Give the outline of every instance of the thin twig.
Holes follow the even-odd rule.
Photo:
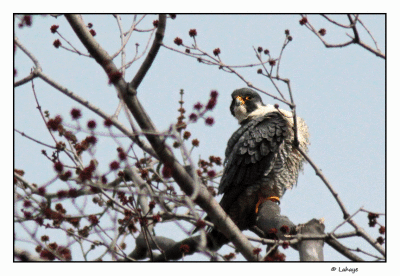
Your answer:
[[[311,159],[301,148],[297,148],[297,149],[301,154],[313,168],[317,175],[323,182],[327,187],[331,193],[334,197],[342,211],[343,215],[343,218],[346,219],[350,216],[346,208],[340,198],[338,194],[333,188],[332,186],[323,174],[322,172]]]
[[[117,20],[118,25],[122,42],[120,49],[113,55],[112,54],[111,59],[113,59],[117,56],[118,56],[120,52],[124,50],[126,45],[128,42],[133,32],[136,28],[136,27],[142,20],[146,15],[144,15],[136,22],[135,20],[132,24],[129,30],[125,33],[123,33],[122,28],[121,19],[119,15],[113,15]]]
[[[378,46],[378,43],[377,42],[370,31],[369,30],[359,18],[358,20],[365,30],[367,31],[374,43],[378,52],[381,52]]]
[[[25,134],[25,133],[18,130],[14,128],[14,132],[15,131],[20,134],[24,137],[28,138],[28,139],[33,141],[37,143],[52,149],[55,150],[57,150],[57,148],[53,146],[47,144],[33,138],[28,135]]]
[[[326,15],[325,14],[321,14],[322,18],[323,17],[330,22],[340,27],[345,28],[352,28],[352,27],[351,23],[350,25],[347,25],[339,23],[336,21],[330,18]]]
[[[333,233],[339,228],[347,222],[358,213],[362,210],[362,207],[360,208],[350,216],[341,223],[334,228],[331,232],[332,233]]]
[[[364,43],[359,36],[358,31],[356,25],[357,22],[360,22],[367,31],[372,38],[377,47],[377,43],[369,31],[364,25],[359,18],[359,14],[356,14],[354,20],[349,13],[348,16],[350,23],[349,25],[344,25],[330,19],[327,16],[323,15],[322,16],[332,23],[343,28],[352,28],[354,35],[354,37],[347,34],[352,40],[339,44],[333,44],[326,42],[322,36],[314,28],[308,19],[305,25],[312,32],[319,38],[326,48],[340,48],[345,47],[352,44],[357,44],[372,53],[381,58],[386,59],[386,56],[380,51],[378,47],[374,49],[370,46]],[[300,16],[307,18],[305,15]]]
[[[91,58],[91,56],[86,54],[81,53],[79,50],[78,50],[66,39],[57,31],[56,31],[59,36],[71,46],[73,50],[67,48],[62,46],[61,44],[61,47],[67,50],[78,54],[79,55],[85,56]]]
[[[99,107],[95,106],[88,101],[79,96],[68,89],[62,86],[42,72],[37,75],[47,83],[61,92],[72,99],[81,104],[101,117],[106,120],[107,119],[111,120],[114,126],[117,128],[134,142],[141,148],[146,152],[157,159],[158,158],[153,149],[142,140],[138,138],[135,134],[131,133],[126,127],[115,118],[101,110]]]
[[[322,172],[309,157],[305,152],[300,149],[302,148],[297,148],[297,149],[313,168],[317,175],[318,175],[334,197],[342,211],[344,219],[347,220],[348,218],[348,223],[354,227],[358,233],[360,235],[369,243],[374,247],[384,256],[385,256],[385,249],[380,245],[361,227],[351,219],[349,214],[338,194],[333,188],[332,186],[322,173]]]

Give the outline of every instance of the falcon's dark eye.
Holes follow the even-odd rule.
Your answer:
[[[252,98],[250,96],[246,96],[245,100],[250,100]]]

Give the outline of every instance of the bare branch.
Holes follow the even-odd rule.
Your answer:
[[[325,241],[328,244],[338,252],[350,259],[352,261],[356,261],[360,262],[364,261],[364,260],[351,252],[344,246],[338,241],[334,238],[326,238]]]
[[[253,253],[253,249],[250,243],[227,215],[216,201],[202,185],[195,202],[207,212],[220,231],[232,241],[247,260],[255,261],[257,258]],[[145,135],[161,161],[172,169],[172,175],[174,179],[184,192],[189,196],[193,193],[195,184],[193,180],[183,167],[178,162],[171,151],[160,137],[152,135]],[[66,18],[77,35],[89,52],[108,74],[113,74],[117,69],[107,52],[97,43],[86,28],[81,16],[68,14]],[[135,118],[142,130],[156,132],[156,128],[138,100],[136,96],[136,90],[133,89],[121,78],[114,82],[115,85],[130,111]],[[161,32],[157,39],[162,39]],[[154,57],[149,58],[154,60]]]
[[[290,80],[279,76],[280,64],[284,50],[291,39],[288,31],[278,58],[272,59],[268,51],[263,52],[269,59],[265,61],[260,49],[254,49],[257,58],[256,62],[242,65],[225,65],[219,47],[209,53],[201,49],[194,36],[190,46],[183,44],[179,37],[173,42],[182,48],[175,49],[163,44],[167,15],[159,15],[155,28],[138,30],[137,26],[146,16],[133,15],[133,24],[124,32],[120,16],[115,15],[120,35],[120,48],[112,55],[106,52],[90,32],[91,23],[86,24],[80,15],[66,14],[65,18],[89,54],[103,69],[117,93],[120,102],[114,115],[108,114],[44,74],[37,59],[14,36],[14,43],[34,64],[30,74],[14,82],[14,87],[19,87],[31,81],[38,108],[46,125],[49,118],[42,113],[32,80],[38,78],[106,120],[105,127],[116,126],[121,133],[114,133],[114,127],[105,132],[99,131],[94,120],[88,121],[87,127],[83,127],[80,110],[71,110],[73,123],[62,122],[58,128],[72,135],[67,137],[59,130],[61,138],[54,139],[55,132],[50,131],[57,146],[44,143],[15,129],[14,131],[34,142],[51,149],[52,155],[42,152],[50,166],[51,177],[38,184],[25,180],[23,168],[14,170],[14,197],[18,208],[14,208],[14,224],[25,236],[15,236],[18,244],[25,243],[36,246],[35,251],[45,260],[71,260],[70,248],[81,249],[82,259],[87,261],[108,258],[115,260],[135,261],[148,258],[153,261],[183,260],[185,256],[196,253],[205,254],[211,261],[231,259],[233,255],[221,256],[217,251],[225,244],[241,254],[249,261],[284,259],[284,254],[279,253],[279,246],[292,248],[299,251],[301,260],[323,260],[322,245],[326,242],[340,254],[353,261],[365,261],[359,256],[385,260],[384,236],[373,238],[355,222],[355,216],[360,212],[368,212],[369,226],[378,225],[380,235],[384,235],[386,228],[374,219],[386,214],[367,211],[361,207],[354,214],[350,215],[337,192],[307,154],[299,146],[296,111]],[[212,166],[215,156],[210,156],[209,166],[201,158],[198,166],[193,162],[192,149],[199,144],[194,142],[190,150],[186,146],[190,133],[188,128],[183,132],[179,125],[174,123],[168,129],[159,132],[137,96],[138,88],[154,62],[161,46],[178,53],[195,58],[201,63],[214,66],[221,70],[235,75],[249,87],[288,105],[292,112],[294,138],[292,144],[309,163],[334,197],[343,214],[343,219],[331,232],[325,233],[321,220],[314,219],[297,227],[286,216],[281,215],[279,205],[269,200],[257,205],[258,211],[254,220],[239,229],[223,210],[211,194],[223,171],[206,174]],[[335,27],[351,31],[350,41],[340,44],[330,44],[325,41],[325,31],[315,29],[306,19],[300,22],[319,38],[326,47],[345,47],[351,44],[358,44],[373,53],[381,53],[373,36],[359,18],[359,14],[348,14],[348,25],[333,20],[327,15],[321,15]],[[255,87],[239,68],[248,68],[258,66],[258,74],[269,78],[278,93],[267,93],[263,87]],[[112,162],[97,161],[96,151],[100,149],[96,141],[102,136],[111,138],[117,148],[117,155],[110,158]],[[147,46],[139,52],[139,43],[131,49],[134,56],[131,62],[126,63],[127,44],[133,32],[148,32]],[[155,227],[164,223],[173,224],[188,236],[176,241],[155,234]],[[366,240],[379,254],[345,246],[341,239]],[[67,244],[59,244],[52,237],[41,236],[40,227],[51,229],[67,237]],[[125,81],[125,72],[128,67],[145,55],[147,55],[130,83]],[[37,257],[15,247],[14,260],[35,261]],[[360,35],[367,35],[356,27],[361,25],[368,33],[375,44],[376,49],[362,42]],[[17,16],[23,25],[30,26],[32,18],[29,14]],[[184,117],[185,108],[181,90],[178,122]],[[206,119],[206,109],[198,110],[195,106],[193,115],[197,118]],[[125,126],[117,118],[123,107],[129,124]],[[346,232],[336,234],[337,229],[348,222],[354,228]],[[258,238],[243,236],[243,230],[251,230]],[[91,200],[99,208],[94,212],[87,210]],[[267,257],[259,254],[261,245],[267,245]],[[134,243],[135,249],[129,254],[125,251],[128,243]],[[286,83],[288,92],[280,91],[279,81]],[[207,222],[200,220],[200,213],[208,212]],[[201,229],[200,236],[194,236],[192,231],[195,227]],[[186,127],[193,124],[196,120],[183,119]],[[121,54],[121,66],[117,67],[115,57]],[[78,140],[77,136],[87,135],[86,140]],[[64,49],[80,54],[67,40],[73,49]],[[258,243],[255,251],[250,241]],[[70,205],[75,209],[75,215],[70,212]],[[120,137],[128,137],[131,141],[126,141]],[[66,154],[71,160],[63,160]],[[214,229],[211,233],[205,225]],[[61,253],[64,248],[69,254]]]
[[[340,27],[345,28],[352,28],[352,27],[351,23],[350,25],[347,25],[339,23],[336,21],[330,18],[326,15],[325,14],[321,14],[321,16],[328,20],[330,22]]]
[[[381,52],[378,46],[378,43],[377,42],[369,30],[359,18],[358,20],[360,23],[368,33],[373,41],[378,52]]]
[[[14,87],[17,87],[26,83],[32,80],[36,77],[37,77],[38,73],[42,71],[42,69],[39,62],[33,54],[21,43],[17,37],[14,37],[14,43],[31,59],[34,64],[34,68],[28,76],[14,83]]]
[[[327,187],[331,193],[334,197],[342,211],[344,220],[345,219],[346,219],[351,216],[350,215],[340,198],[338,194],[333,188],[331,184],[329,182],[325,177],[322,172],[310,158],[306,153],[299,148],[296,150],[298,150],[311,166],[312,166],[318,177],[320,177],[323,182]]]
[[[37,140],[33,138],[28,135],[25,134],[25,133],[18,130],[14,128],[14,132],[15,131],[20,134],[24,137],[28,138],[28,139],[33,141],[37,143],[52,149],[54,150],[58,149],[57,148],[42,142]]]
[[[39,62],[33,54],[25,48],[25,46],[21,43],[17,37],[14,37],[14,43],[30,58],[34,64],[36,70],[34,71],[41,71],[42,69]]]
[[[45,260],[40,258],[40,257],[35,256],[30,253],[19,248],[15,248],[14,246],[14,258],[18,258],[20,261],[27,262],[36,262],[45,261]]]
[[[136,90],[139,86],[152,64],[162,44],[162,41],[164,37],[165,28],[166,24],[166,15],[165,14],[159,16],[159,21],[157,29],[154,40],[152,46],[149,51],[146,58],[139,69],[135,76],[129,85],[131,89]]]
[[[157,157],[153,149],[143,141],[138,138],[136,134],[131,132],[121,123],[117,119],[110,115],[106,113],[98,107],[95,106],[88,101],[84,99],[68,89],[59,84],[41,71],[38,75],[41,79],[67,96],[86,107],[104,119],[108,119],[112,121],[113,125],[117,128],[134,142],[145,151],[154,157],[157,158]]]
[[[350,215],[345,207],[338,194],[333,188],[332,186],[322,173],[322,172],[315,164],[306,153],[299,148],[298,149],[298,150],[309,163],[313,168],[316,173],[321,179],[330,191],[334,197],[342,211],[344,219],[355,228],[359,235],[360,235],[384,256],[385,256],[385,249],[375,240],[361,227],[350,218]]]
[[[313,26],[308,19],[305,25],[308,29],[312,31],[322,42],[326,48],[340,48],[345,47],[352,44],[357,44],[372,53],[381,58],[386,59],[386,56],[379,49],[375,40],[369,31],[361,21],[358,14],[355,15],[354,20],[351,15],[352,14],[348,14],[347,16],[351,24],[347,25],[341,24],[331,19],[325,15],[321,15],[330,22],[342,28],[346,28],[347,29],[352,28],[354,35],[353,37],[347,34],[351,39],[350,41],[343,43],[339,44],[335,44],[327,43],[319,32],[315,30]],[[376,50],[362,41],[359,35],[356,24],[359,21],[369,34],[376,46]],[[304,14],[300,16],[307,18]]]
[[[26,83],[32,80],[37,77],[37,74],[36,74],[32,72],[33,73],[31,73],[26,77],[20,80],[15,82],[14,85],[14,87],[17,87]]]
[[[350,26],[352,26],[353,31],[354,35],[354,43],[359,43],[360,41],[360,39],[356,25],[356,21],[353,21],[353,20],[350,14],[347,15],[350,22],[351,23]]]
[[[357,233],[361,236],[371,245],[379,252],[385,257],[386,257],[386,250],[374,239],[361,227],[351,219],[350,221],[349,219],[349,224],[350,224],[356,229]]]

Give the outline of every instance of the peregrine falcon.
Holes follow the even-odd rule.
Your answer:
[[[238,226],[242,230],[248,229],[255,221],[260,205],[267,200],[278,202],[287,189],[291,189],[297,182],[299,172],[302,168],[304,159],[294,144],[293,116],[292,112],[277,108],[272,105],[264,105],[260,96],[257,92],[247,88],[242,88],[232,92],[232,102],[230,106],[231,113],[238,121],[240,125],[239,129],[235,131],[229,140],[225,151],[224,172],[220,182],[218,193],[223,195],[220,205]],[[297,117],[298,139],[300,148],[306,152],[309,144],[309,136],[307,126],[301,118]],[[215,228],[212,232],[216,233]]]

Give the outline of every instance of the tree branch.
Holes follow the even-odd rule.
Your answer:
[[[348,220],[348,223],[352,225],[356,230],[359,235],[360,235],[377,250],[384,256],[386,255],[386,252],[384,248],[379,244],[361,227],[353,220],[350,217],[350,215],[345,207],[338,194],[333,188],[332,186],[322,173],[321,171],[310,158],[306,153],[299,148],[297,148],[297,149],[309,163],[312,166],[316,173],[321,179],[330,191],[334,197],[342,211],[345,220]]]
[[[26,49],[24,45],[22,44],[21,43],[17,37],[14,37],[14,43],[30,58],[34,64],[35,67],[37,71],[41,71],[42,69],[39,62],[36,58],[30,51]]]
[[[301,240],[298,247],[300,256],[300,261],[324,261],[323,250],[324,240]],[[308,222],[300,228],[300,234],[323,234],[325,227],[321,220],[313,219]]]
[[[198,190],[198,195],[194,202],[206,211],[220,231],[234,244],[247,260],[252,261],[256,261],[257,257],[253,252],[253,248],[251,244],[234,223],[226,214],[221,207],[203,185]],[[195,189],[195,183],[191,177],[180,163],[175,158],[171,150],[166,146],[165,141],[158,136],[154,135],[145,135],[152,146],[154,150],[164,164],[172,169],[172,176],[176,182],[187,195],[191,195]],[[81,17],[82,16],[69,14],[65,16],[78,37],[85,46],[89,52],[103,68],[107,74],[112,74],[118,71],[107,52],[97,43],[86,27]],[[136,90],[130,87],[122,77],[113,82],[115,86],[124,100],[128,108],[143,131],[157,132],[153,123],[136,96]]]
[[[375,40],[369,31],[359,19],[359,15],[355,15],[354,21],[350,14],[347,14],[350,24],[348,25],[341,24],[331,19],[325,15],[321,15],[330,22],[342,28],[352,28],[354,35],[353,37],[347,34],[351,39],[350,41],[343,43],[339,44],[335,44],[327,43],[318,32],[314,28],[309,21],[305,26],[315,34],[319,38],[326,48],[340,48],[345,47],[352,44],[357,44],[379,57],[386,59],[386,55],[382,53],[379,49]],[[376,50],[370,46],[366,44],[360,39],[356,25],[358,20],[367,31],[376,45]],[[305,15],[301,15],[302,17],[306,17]]]
[[[40,258],[40,257],[35,256],[30,253],[19,248],[14,248],[14,258],[18,258],[20,261],[25,262],[38,262],[45,261],[45,260]]]
[[[129,85],[131,89],[136,90],[139,86],[146,74],[150,68],[161,46],[163,41],[166,24],[166,15],[164,14],[160,14],[162,15],[159,15],[158,25],[154,40],[151,48],[148,53],[146,58],[139,69],[135,76]]]
[[[26,83],[32,80],[37,77],[37,74],[36,74],[32,72],[32,73],[29,74],[29,75],[22,79],[15,82],[14,83],[14,87],[17,87]]]
[[[153,149],[144,141],[139,138],[136,133],[133,133],[126,128],[119,120],[106,113],[99,108],[70,90],[63,86],[58,83],[42,72],[38,72],[38,77],[59,91],[77,102],[81,104],[101,117],[106,120],[107,119],[111,120],[114,126],[139,146],[139,147],[152,156],[158,159],[158,158]]]
[[[300,149],[302,148],[296,148],[313,168],[316,173],[318,177],[322,178],[321,179],[327,187],[334,197],[342,211],[343,214],[343,218],[346,219],[350,217],[350,215],[337,193],[329,182],[325,177],[322,172],[311,159],[305,152]]]
[[[333,237],[329,237],[325,239],[325,242],[328,244],[338,252],[350,259],[352,261],[362,262],[365,261],[365,260],[359,257],[355,254],[351,252],[344,246],[334,238]]]

